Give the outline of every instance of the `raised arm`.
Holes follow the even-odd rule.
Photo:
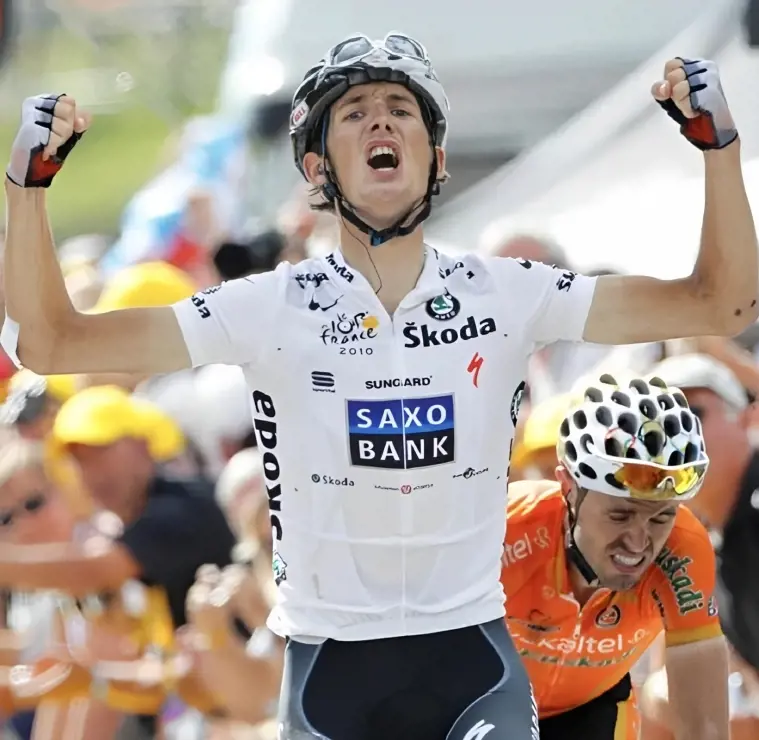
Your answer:
[[[253,281],[240,281],[217,293],[215,288],[170,307],[128,309],[98,314],[84,314],[76,311],[67,293],[51,235],[45,201],[47,187],[87,127],[88,120],[72,99],[62,96],[38,96],[24,101],[22,124],[13,146],[6,179],[7,229],[4,268],[6,318],[1,335],[3,348],[14,360],[41,374],[90,373],[165,373],[196,365],[213,363],[242,364],[253,360],[252,355],[262,347],[262,332],[267,329],[275,283],[273,274]],[[250,314],[256,315],[257,322],[249,321]]]
[[[604,276],[599,278],[583,336],[586,341],[608,344],[636,343],[702,335],[734,336],[754,322],[758,315],[759,271],[756,231],[743,179],[740,156],[740,143],[722,91],[716,67],[710,62],[689,62],[678,59],[668,63],[665,69],[666,80],[654,87],[654,96],[671,117],[681,124],[681,132],[693,144],[704,151],[705,175],[705,202],[700,249],[694,269],[688,277],[670,281],[638,276]],[[680,218],[680,214],[672,213],[671,218]]]
[[[7,316],[10,320],[4,330],[3,345],[13,341],[12,331],[17,327],[17,355],[23,365],[41,374],[92,372],[162,373],[189,367],[190,359],[174,311],[169,307],[124,310],[100,314],[82,314],[75,310],[67,293],[49,228],[45,203],[46,190],[42,188],[22,188],[7,180],[6,184],[7,228],[4,274]]]
[[[51,235],[45,203],[46,189],[89,124],[87,115],[77,110],[75,101],[65,96],[37,96],[24,101],[21,126],[13,145],[6,181],[7,227],[4,272],[6,319],[2,339],[7,352],[31,369],[44,374],[79,372],[165,372],[190,366],[190,359],[177,321],[171,308],[133,310],[97,315],[84,315],[75,310],[67,293]]]

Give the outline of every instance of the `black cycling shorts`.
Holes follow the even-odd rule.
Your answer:
[[[433,634],[353,642],[326,641],[316,645],[287,640],[282,694],[280,704],[281,740],[309,740],[316,737],[334,740],[514,740],[538,740],[537,714],[527,674],[514,647],[502,619],[482,625]]]
[[[619,683],[589,702],[566,712],[540,721],[540,740],[565,740],[576,737],[585,740],[614,740],[623,732],[626,725],[626,717],[622,716],[627,702],[632,698],[632,682],[628,673]],[[627,740],[626,734],[621,735]]]

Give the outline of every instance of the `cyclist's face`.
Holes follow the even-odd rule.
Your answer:
[[[327,144],[329,159],[343,194],[365,220],[378,228],[390,226],[426,195],[433,154],[428,131],[415,96],[401,85],[389,83],[373,83],[352,88],[331,107]],[[379,147],[392,150],[392,156],[372,157]],[[444,170],[444,154],[438,149],[438,172]]]
[[[575,539],[580,550],[596,573],[602,586],[614,590],[631,589],[640,579],[662,549],[674,526],[677,505],[671,502],[633,501],[591,491],[586,494],[579,508],[578,522],[575,531]]]

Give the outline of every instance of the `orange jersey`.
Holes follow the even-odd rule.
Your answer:
[[[506,595],[507,625],[530,676],[541,718],[562,713],[594,699],[618,683],[627,674],[660,631],[664,628],[668,647],[707,639],[722,635],[713,594],[715,583],[715,556],[707,532],[690,511],[681,505],[665,547],[634,588],[620,593],[600,588],[581,609],[572,594],[565,556],[565,501],[559,489],[541,482],[527,481],[511,486],[507,514],[508,524],[501,579]]]

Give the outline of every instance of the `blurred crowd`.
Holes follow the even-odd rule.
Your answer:
[[[274,596],[277,562],[273,563],[265,473],[252,425],[248,393],[240,368],[217,365],[151,378],[122,375],[41,377],[13,367],[3,356],[0,419],[0,581],[4,605],[0,668],[0,701],[9,738],[186,738],[273,739],[283,644],[264,624]],[[509,481],[554,478],[559,421],[590,379],[604,372],[655,374],[683,390],[703,425],[711,463],[705,487],[690,505],[712,534],[719,558],[723,626],[733,649],[730,695],[734,738],[759,738],[759,593],[750,567],[759,555],[759,418],[754,401],[759,394],[759,333],[752,330],[734,340],[710,337],[616,348],[560,343],[541,350],[533,357],[522,401]],[[188,199],[182,228],[162,260],[137,261],[115,269],[104,269],[112,245],[101,235],[84,235],[61,244],[60,257],[69,291],[79,310],[97,312],[132,307],[168,305],[224,280],[267,271],[283,260],[295,262],[329,245],[333,223],[308,209],[307,194],[300,190],[286,206],[276,227],[235,241],[223,231],[203,192]],[[669,740],[663,644],[656,643],[640,661],[634,677],[644,721],[643,740]],[[496,222],[483,233],[479,248],[484,252],[573,268],[560,246],[537,234],[513,234]],[[83,560],[82,549],[101,547],[104,555]],[[234,661],[246,662],[242,673],[229,674]],[[243,687],[228,675],[250,676]]]
[[[0,704],[9,738],[92,739],[187,738],[274,739],[283,643],[264,626],[276,589],[264,464],[256,443],[245,382],[240,368],[219,365],[154,377],[123,375],[41,376],[15,368],[3,355],[0,359],[0,578],[5,618],[0,633]],[[710,337],[619,347],[561,343],[539,350],[532,359],[520,409],[510,480],[554,479],[559,421],[591,379],[605,373],[655,374],[683,390],[702,422],[711,464],[704,489],[689,505],[711,532],[719,558],[720,603],[724,629],[733,650],[730,696],[734,738],[759,737],[759,594],[750,565],[759,561],[759,419],[755,400],[759,394],[759,333],[753,328],[735,340]],[[83,235],[60,244],[59,255],[69,292],[78,310],[92,312],[172,304],[223,281],[273,269],[280,261],[296,262],[334,246],[333,219],[310,210],[307,191],[299,189],[280,211],[275,227],[240,234],[218,210],[214,194],[200,189],[187,194],[180,219],[158,254],[129,259],[103,235]],[[643,740],[670,740],[663,645],[657,643],[643,656],[634,677],[644,721]],[[481,252],[574,268],[561,246],[538,234],[515,234],[498,221],[486,228],[477,246]]]

